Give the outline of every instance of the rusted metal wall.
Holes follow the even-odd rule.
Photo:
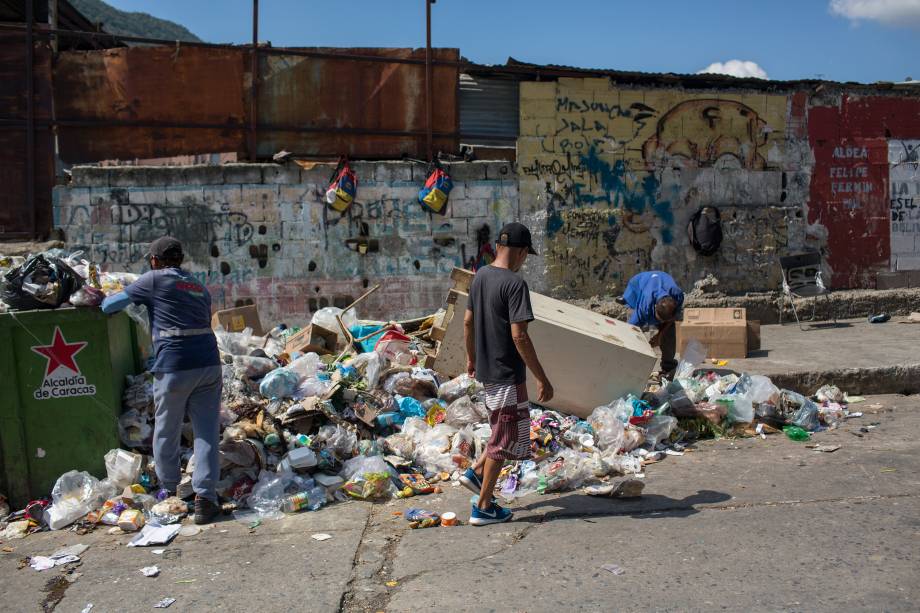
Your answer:
[[[260,56],[260,80],[257,105],[260,127],[258,150],[260,156],[267,157],[282,149],[305,155],[326,156],[340,154],[372,159],[392,159],[406,155],[417,158],[426,158],[425,64],[391,63],[345,59],[324,59],[273,54]],[[457,149],[457,104],[458,66],[434,64],[432,72],[434,149],[452,152]],[[311,48],[315,52],[424,60],[425,49],[339,49]],[[459,49],[432,49],[433,61],[459,62]],[[260,126],[294,126],[348,131],[327,132],[317,131],[299,132],[268,128]]]
[[[27,55],[24,35],[0,33],[0,114],[5,120],[0,126],[0,226],[0,237],[26,236],[32,233],[32,211],[27,200],[27,156],[26,131],[27,77],[26,73]],[[47,42],[36,42],[34,48],[34,116],[36,122],[34,160],[34,189],[36,230],[38,235],[46,234],[51,226],[51,192],[54,177],[51,132],[46,125],[51,116],[51,53]]]
[[[61,158],[69,164],[107,159],[155,158],[206,152],[245,152],[248,135],[251,75],[248,48],[181,48],[145,47],[61,53],[54,70],[56,107],[59,124]],[[273,50],[260,55],[258,102],[258,155],[268,157],[282,149],[299,154],[332,157],[341,154],[364,158],[426,157],[425,63],[390,63],[383,61],[285,55]],[[436,64],[440,61],[459,62],[459,49],[434,49],[433,53],[434,149],[456,151],[458,65]],[[300,50],[325,54],[359,54],[366,57],[424,60],[424,49],[316,49]]]
[[[244,71],[245,51],[241,49],[219,49],[176,46],[123,48],[98,51],[71,51],[61,53],[54,69],[54,95],[59,127],[61,159],[69,163],[90,162],[105,159],[152,158],[206,152],[239,152],[245,150],[244,84],[248,76]],[[213,126],[208,128],[194,127],[190,124]]]

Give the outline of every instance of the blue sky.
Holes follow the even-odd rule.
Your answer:
[[[842,81],[900,81],[910,76],[920,81],[920,0],[586,0],[563,2],[544,0],[439,0],[433,7],[433,45],[459,48],[465,57],[477,62],[503,64],[509,56],[522,61],[639,71],[693,73],[713,64],[738,60],[727,69],[776,79],[823,78]],[[270,40],[274,46],[424,46],[424,0],[260,0],[260,40]],[[251,37],[251,0],[107,0],[121,10],[140,11],[181,23],[207,42],[247,43]]]

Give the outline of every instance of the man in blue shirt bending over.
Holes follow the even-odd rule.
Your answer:
[[[145,305],[150,318],[156,358],[151,371],[154,375],[155,422],[153,448],[157,476],[166,495],[175,495],[180,479],[180,442],[184,417],[188,415],[193,426],[195,467],[192,483],[195,492],[194,519],[196,524],[210,523],[220,512],[215,488],[220,477],[219,454],[219,416],[222,387],[222,370],[215,336],[210,328],[211,298],[206,288],[180,267],[184,257],[181,243],[170,237],[162,237],[151,243],[147,256],[151,269],[121,292],[105,299],[100,307],[106,313],[115,313],[132,303]]]
[[[646,329],[651,326],[657,327],[657,332],[651,340],[652,346],[661,346],[661,375],[671,379],[678,364],[675,359],[676,347],[676,329],[675,322],[681,312],[685,295],[670,275],[660,271],[649,271],[640,273],[631,278],[620,302],[631,308],[628,323]]]

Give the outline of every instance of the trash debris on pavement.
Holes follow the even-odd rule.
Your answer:
[[[618,565],[614,564],[604,564],[601,568],[615,575],[619,576],[625,574],[625,569],[624,569]]]
[[[449,527],[457,525],[458,521],[456,513],[452,512],[445,512],[441,514],[440,521],[440,525],[443,527]]]
[[[331,535],[324,533],[317,533],[312,535],[311,534],[311,538],[317,541],[323,541],[331,539],[332,537]]]
[[[162,599],[155,604],[154,604],[153,608],[169,608],[172,604],[176,602],[176,598],[167,597]]]
[[[169,543],[178,533],[182,526],[175,524],[173,525],[161,526],[157,524],[147,524],[137,536],[128,543],[129,547],[147,546],[154,545],[164,545]]]
[[[256,306],[219,312],[213,321],[223,366],[219,495],[224,511],[252,530],[268,519],[280,519],[291,513],[315,512],[346,499],[375,503],[436,494],[448,483],[457,486],[459,477],[483,452],[491,432],[482,385],[466,373],[460,316],[469,272],[456,270],[447,309],[420,319],[380,322],[359,319],[360,300],[346,308],[321,308],[303,329],[261,320]],[[629,497],[642,495],[644,467],[680,455],[698,438],[731,436],[764,436],[782,431],[795,440],[807,440],[811,432],[838,427],[849,416],[850,397],[833,385],[822,385],[811,398],[775,387],[770,378],[706,366],[706,350],[695,340],[687,342],[674,379],[644,385],[655,359],[645,340],[632,335],[624,344],[598,339],[598,326],[614,337],[632,327],[533,293],[536,321],[532,326],[535,343],[554,341],[542,350],[548,371],[557,363],[579,361],[578,375],[555,383],[556,397],[549,407],[530,404],[531,459],[508,463],[499,475],[498,493],[504,500],[583,488],[594,496]],[[16,538],[41,529],[113,527],[116,534],[135,532],[128,546],[165,545],[178,535],[198,534],[179,525],[189,512],[194,461],[190,428],[182,434],[183,475],[175,496],[160,500],[152,452],[154,412],[151,372],[127,376],[118,428],[122,448],[105,453],[106,479],[73,470],[60,476],[47,499],[31,503],[29,513],[17,512],[0,525],[2,539]],[[63,307],[82,288],[110,295],[136,279],[136,274],[101,272],[80,254],[52,253],[19,262],[5,274],[1,294],[13,310],[43,300],[43,308]],[[417,512],[405,518],[415,527],[456,524],[456,514]],[[591,368],[591,364],[627,363],[613,378],[609,368]],[[77,302],[91,302],[95,292],[87,291]],[[575,326],[569,331],[558,323],[563,320]]]
[[[141,567],[140,572],[146,577],[155,577],[159,575],[160,571],[159,567],[154,565],[154,566]]]

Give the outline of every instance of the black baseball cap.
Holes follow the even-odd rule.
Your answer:
[[[517,222],[510,222],[502,227],[498,236],[497,244],[510,247],[528,248],[528,254],[538,255],[532,245],[532,241],[531,234],[528,228],[522,224]]]
[[[169,236],[165,236],[157,239],[152,242],[145,257],[149,259],[151,257],[156,257],[160,259],[168,257],[179,257],[183,256],[183,251],[182,244],[177,240]]]

